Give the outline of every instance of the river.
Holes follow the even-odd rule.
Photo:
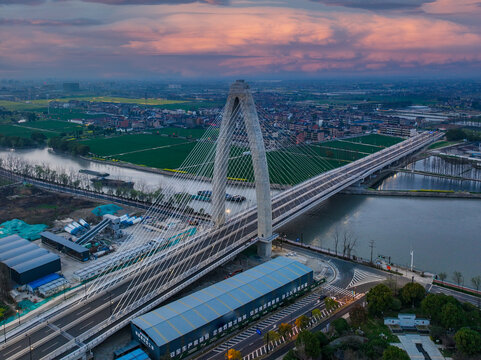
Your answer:
[[[481,246],[480,235],[481,225],[479,218],[481,211],[481,201],[466,199],[411,198],[352,195],[339,194],[333,197],[316,209],[297,219],[279,230],[291,239],[302,238],[304,243],[334,249],[333,235],[338,227],[342,235],[345,229],[358,238],[358,244],[355,249],[355,254],[369,260],[370,254],[369,241],[374,240],[374,258],[378,255],[391,256],[391,261],[401,265],[408,265],[410,261],[410,249],[414,249],[414,264],[417,269],[434,272],[446,272],[451,278],[453,271],[461,271],[467,280],[466,285],[471,286],[469,279],[474,276],[481,275]]]
[[[0,159],[6,159],[10,157],[15,157],[34,165],[38,164],[46,166],[61,173],[73,173],[78,174],[79,169],[87,169],[103,173],[110,174],[109,178],[135,182],[134,187],[139,190],[146,191],[153,191],[159,188],[163,189],[165,193],[178,192],[188,192],[194,195],[197,191],[208,190],[212,190],[212,186],[210,182],[203,182],[164,175],[157,173],[101,163],[87,160],[79,157],[58,153],[46,148],[41,149],[24,149],[12,151],[0,149]],[[255,204],[255,192],[254,188],[238,187],[227,185],[227,192],[233,195],[241,195],[247,198],[244,203],[226,202],[227,217],[234,216],[238,211]],[[189,205],[197,211],[202,208],[208,213],[211,213],[211,204],[206,202],[194,200]],[[85,187],[89,182],[89,177],[83,174],[78,176],[82,179],[81,187]],[[271,190],[272,195],[278,193],[278,190]]]
[[[479,218],[481,211],[481,200],[456,199],[382,197],[338,194],[314,210],[283,227],[279,232],[287,234],[292,239],[302,236],[304,242],[333,249],[333,234],[337,227],[341,233],[346,229],[359,239],[354,253],[368,259],[370,255],[369,241],[374,240],[374,256],[381,255],[390,256],[393,262],[406,266],[410,260],[410,249],[414,249],[414,264],[417,269],[434,272],[446,272],[451,278],[453,271],[461,271],[466,279],[466,285],[470,285],[470,278],[481,274],[481,243],[480,239],[481,225]],[[171,180],[175,178],[149,172],[98,163],[70,156],[58,154],[46,149],[30,149],[13,152],[16,156],[34,163],[44,163],[53,168],[67,168],[77,172],[81,169],[88,169],[110,173],[113,178],[143,183],[150,187],[176,186],[180,191],[193,187],[199,190],[210,189],[210,183],[201,183],[193,184],[188,180],[181,182]],[[450,180],[403,173],[399,173],[387,179],[379,186],[383,189],[411,189],[422,188],[464,190],[477,191],[480,182],[454,182]],[[250,189],[242,193],[250,202],[254,201],[254,191]],[[0,158],[11,156],[12,152],[0,151]],[[228,191],[235,194],[239,188],[229,187]],[[196,207],[206,205],[199,202]]]

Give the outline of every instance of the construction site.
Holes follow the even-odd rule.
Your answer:
[[[5,205],[0,210],[0,258],[2,289],[0,300],[2,323],[14,321],[54,299],[60,296],[66,297],[78,292],[80,288],[95,278],[102,275],[102,271],[112,265],[125,266],[130,261],[149,251],[153,243],[125,252],[116,252],[120,245],[142,226],[142,231],[158,234],[167,229],[174,234],[167,239],[157,238],[156,242],[165,241],[165,246],[173,245],[196,233],[197,227],[184,223],[177,219],[160,223],[151,219],[143,219],[143,211],[136,208],[97,201],[62,193],[49,191],[28,184],[11,182],[3,178],[0,190],[0,202]]]

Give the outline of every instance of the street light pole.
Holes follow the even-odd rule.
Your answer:
[[[16,313],[18,318],[18,323],[20,326],[20,317],[18,309],[16,309]]]
[[[4,343],[6,343],[6,325],[5,312],[3,315],[3,319],[4,325],[3,323],[4,337]]]
[[[30,360],[32,360],[32,352],[31,339],[29,335],[26,336],[28,336],[29,346],[29,352]]]
[[[109,295],[109,300],[110,306],[109,304],[110,311],[110,315],[112,315],[112,304],[111,293],[112,292],[108,291]]]

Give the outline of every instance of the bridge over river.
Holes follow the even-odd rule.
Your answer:
[[[425,147],[440,138],[442,134],[434,132],[425,132],[348,164],[323,173],[270,197],[268,174],[266,170],[264,142],[259,137],[259,123],[248,87],[243,83],[236,82],[231,90],[226,110],[220,132],[222,137],[223,127],[228,131],[229,125],[224,125],[238,107],[242,107],[250,143],[256,178],[257,206],[250,207],[232,217],[224,216],[224,202],[215,199],[216,189],[223,198],[225,191],[225,168],[214,170],[222,181],[214,185],[213,201],[214,211],[214,227],[174,246],[153,252],[133,265],[107,273],[84,293],[63,302],[39,316],[27,321],[9,335],[7,341],[0,348],[0,359],[79,359],[108,337],[128,324],[131,319],[154,308],[200,278],[253,244],[258,243],[260,255],[269,256],[271,243],[276,236],[273,231],[337,193],[353,184]],[[220,164],[225,161],[220,153],[215,159]],[[225,146],[230,147],[230,142],[226,141]]]

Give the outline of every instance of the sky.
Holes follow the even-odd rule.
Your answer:
[[[321,78],[325,76],[395,76],[481,77],[481,0],[158,0],[0,0],[0,78],[128,79],[149,79],[256,78],[261,79],[304,78]]]

